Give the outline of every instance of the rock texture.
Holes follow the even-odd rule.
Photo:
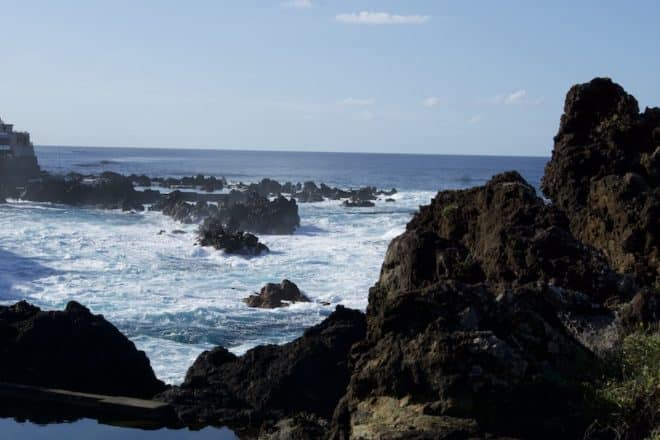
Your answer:
[[[598,251],[577,241],[570,233],[567,219],[557,208],[545,204],[516,172],[497,175],[484,186],[467,190],[440,192],[429,206],[422,207],[402,235],[390,243],[378,283],[370,291],[367,315],[368,329],[366,340],[354,348],[353,373],[348,390],[334,417],[336,437],[393,438],[406,438],[411,428],[424,438],[439,435],[458,435],[470,427],[503,435],[526,436],[541,432],[549,436],[574,435],[584,427],[575,405],[580,399],[561,383],[579,382],[585,365],[594,361],[593,353],[579,341],[579,323],[598,317],[613,319],[613,313],[605,307],[605,300],[630,295],[620,289],[620,276],[610,270],[605,259]],[[413,418],[394,414],[383,418],[393,404]],[[573,330],[567,327],[567,322],[576,323]]]
[[[287,307],[290,303],[299,302],[309,302],[309,298],[302,294],[296,284],[286,279],[279,284],[271,283],[266,284],[261,290],[259,294],[251,295],[243,300],[249,307],[266,308],[270,308]]]
[[[250,194],[246,200],[234,203],[228,203],[222,206],[214,216],[214,220],[223,224],[228,231],[248,231],[260,234],[292,234],[301,222],[298,212],[298,207],[295,200],[280,196],[271,201],[264,197],[256,194]]]
[[[64,311],[43,311],[23,301],[10,306],[0,306],[0,381],[67,389],[77,391],[148,398],[164,390],[164,384],[156,378],[146,355],[100,315],[93,315],[87,308],[73,301],[68,303]]]
[[[76,174],[71,174],[65,177],[46,176],[41,180],[29,183],[21,196],[23,199],[42,202],[50,202],[81,206],[93,206],[112,209],[134,210],[139,211],[144,210],[141,193],[135,191],[131,180],[127,177],[111,172],[105,172],[97,177],[87,177]]]
[[[648,108],[640,114],[637,101],[620,86],[607,78],[596,78],[590,82],[572,87],[567,95],[559,131],[555,138],[552,160],[548,163],[542,184],[543,191],[555,204],[566,212],[571,222],[571,230],[581,240],[602,250],[615,270],[630,274],[643,283],[651,283],[660,279],[659,249],[660,227],[660,108]]]
[[[182,385],[169,390],[159,397],[173,403],[181,419],[190,425],[217,424],[260,427],[264,422],[274,424],[293,414],[305,414],[313,428],[318,430],[317,417],[329,419],[348,382],[349,377],[348,362],[349,349],[357,341],[363,339],[365,332],[365,319],[362,313],[340,307],[320,324],[307,330],[302,337],[290,343],[279,346],[267,345],[250,350],[243,356],[237,357],[221,347],[203,353],[190,368]]]
[[[256,256],[269,251],[268,247],[260,242],[258,237],[252,234],[241,231],[235,232],[231,232],[227,230],[224,224],[218,217],[208,217],[200,227],[198,232],[199,244],[202,246],[211,246],[219,250],[223,250],[228,253],[252,256]]]

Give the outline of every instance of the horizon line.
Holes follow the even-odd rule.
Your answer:
[[[552,155],[537,155],[529,154],[519,155],[509,154],[467,153],[463,154],[453,153],[417,153],[413,152],[409,153],[387,152],[349,151],[331,151],[321,150],[315,151],[288,149],[252,149],[232,148],[192,147],[188,148],[176,147],[146,147],[124,146],[81,145],[34,144],[35,147],[54,148],[81,148],[104,149],[138,149],[192,151],[216,151],[251,152],[298,153],[321,154],[344,154],[367,155],[389,155],[412,156],[460,156],[483,157],[505,157],[528,158],[543,158],[550,159]]]

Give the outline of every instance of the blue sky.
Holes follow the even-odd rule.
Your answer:
[[[611,76],[639,99],[641,106],[660,105],[660,1],[557,1],[547,2],[515,1],[332,1],[328,0],[144,1],[1,1],[0,117],[30,132],[36,144],[63,145],[260,149],[418,153],[549,155],[567,89],[573,84],[599,76]]]

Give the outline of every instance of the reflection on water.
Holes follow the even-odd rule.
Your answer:
[[[75,440],[91,439],[98,440],[167,440],[171,439],[182,440],[188,439],[193,440],[231,440],[239,438],[228,428],[214,428],[208,427],[198,431],[192,431],[185,429],[176,430],[163,428],[155,430],[145,430],[105,425],[89,419],[85,419],[69,423],[41,425],[28,422],[18,422],[13,419],[0,419],[0,438],[7,439],[38,440],[45,439],[62,440],[60,439]]]

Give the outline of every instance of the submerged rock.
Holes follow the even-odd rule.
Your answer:
[[[190,425],[217,424],[260,427],[263,423],[275,424],[289,416],[302,414],[329,419],[349,380],[349,350],[352,345],[363,338],[365,333],[364,313],[339,307],[320,324],[305,331],[303,336],[290,343],[279,346],[272,345],[260,346],[249,351],[241,357],[237,357],[221,347],[202,353],[188,371],[184,383],[179,387],[174,387],[161,395],[159,399],[172,403],[183,421]]]
[[[543,192],[559,207],[565,211],[570,220],[572,232],[582,241],[602,250],[613,268],[620,272],[632,274],[641,283],[652,283],[660,278],[659,250],[660,246],[660,151],[660,108],[648,108],[640,114],[637,101],[620,86],[606,78],[596,78],[590,82],[572,87],[567,95],[559,131],[556,135],[552,157],[546,168],[542,183]]]
[[[136,349],[135,345],[100,315],[94,315],[85,307],[73,301],[69,302],[64,311],[42,311],[24,301],[9,306],[0,306],[0,381],[94,393],[149,398],[165,389],[164,384],[156,378],[145,353]]]
[[[294,302],[308,302],[311,300],[301,293],[297,285],[286,279],[279,284],[271,283],[266,284],[261,290],[259,294],[251,295],[243,300],[249,307],[268,308],[272,308],[285,307]]]
[[[367,200],[346,200],[343,202],[343,206],[348,207],[374,207],[375,205],[376,204],[371,201]]]

